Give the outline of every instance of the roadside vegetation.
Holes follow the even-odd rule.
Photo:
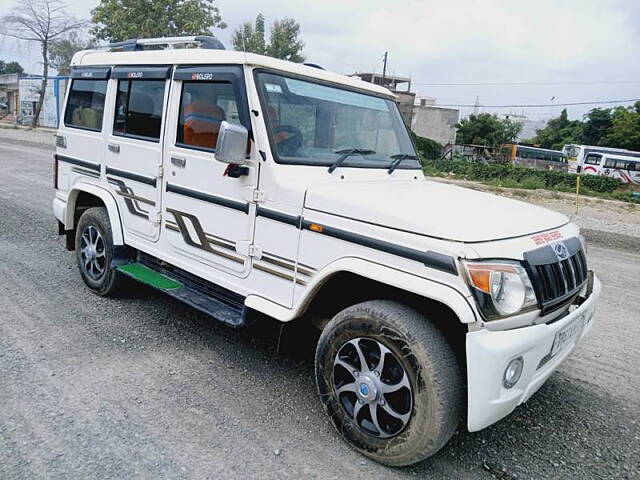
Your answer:
[[[473,162],[455,158],[451,160],[433,160],[423,159],[423,170],[426,176],[453,178],[475,181],[501,188],[516,188],[529,190],[544,189],[552,191],[572,193],[576,191],[576,184],[578,175],[557,171],[532,169],[525,167],[506,164]],[[640,197],[615,178],[583,174],[580,178],[581,185],[579,194],[640,204]]]

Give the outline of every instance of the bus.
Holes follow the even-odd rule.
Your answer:
[[[567,144],[563,146],[563,151],[567,158],[568,162],[568,169],[569,173],[580,173],[584,166],[585,157],[590,153],[620,155],[640,158],[640,152],[633,151],[619,148],[595,146],[571,144]]]
[[[594,152],[590,152],[584,158],[582,174],[606,176],[619,179],[623,183],[640,185],[640,158],[636,156],[618,155]]]
[[[512,164],[517,165],[522,165],[537,168],[566,170],[567,158],[565,154],[561,151],[527,146],[515,144],[506,144],[507,153],[508,157]]]

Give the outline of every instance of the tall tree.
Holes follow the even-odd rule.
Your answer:
[[[300,63],[304,62],[305,58],[302,54],[304,43],[299,39],[300,25],[292,18],[285,18],[283,19],[274,21],[270,33],[270,41],[267,50],[267,55],[277,58]]]
[[[19,74],[24,72],[24,68],[16,61],[6,62],[0,60],[0,74],[8,74],[17,73]]]
[[[268,55],[273,57],[300,63],[306,59],[301,52],[305,44],[299,39],[300,31],[300,25],[293,18],[286,18],[274,21],[270,29],[269,42],[268,44],[265,39],[265,17],[261,14],[257,15],[254,26],[249,22],[242,23],[239,28],[235,30],[232,39],[233,46],[236,50]]]
[[[548,148],[557,150],[561,150],[565,144],[576,143],[582,143],[584,124],[579,120],[569,120],[566,109],[563,109],[559,117],[551,119],[543,129],[537,130],[536,135],[530,142],[539,145],[544,148]]]
[[[265,19],[262,14],[258,14],[255,21],[255,26],[248,22],[241,24],[239,28],[235,30],[232,36],[232,43],[235,50],[255,53],[263,55],[266,54],[265,35]]]
[[[66,12],[66,6],[59,0],[21,0],[21,2],[6,15],[0,18],[1,34],[21,40],[39,43],[43,62],[43,76],[39,93],[39,98],[32,122],[32,127],[37,127],[45,95],[49,68],[49,49],[51,42],[64,35],[81,28],[86,22],[77,19]]]
[[[584,123],[582,135],[582,142],[589,145],[599,145],[602,137],[606,135],[608,131],[612,126],[612,114],[610,109],[594,108],[584,116]]]
[[[115,42],[133,38],[167,37],[193,35],[211,35],[213,28],[225,29],[226,25],[222,20],[219,10],[214,0],[100,0],[98,6],[93,9],[91,19],[94,24],[92,32],[96,39]]]
[[[631,150],[640,151],[640,102],[636,102],[633,107],[618,107],[613,110],[611,127],[604,136],[600,139],[600,145],[622,148],[626,148]]]
[[[71,32],[68,36],[54,40],[50,46],[50,63],[52,67],[56,69],[59,75],[69,75],[70,71],[70,65],[74,54],[81,50],[92,48],[96,47],[96,41],[83,39],[77,32]]]
[[[492,147],[496,147],[502,144],[515,141],[522,128],[522,124],[508,119],[501,119],[495,115],[487,113],[482,113],[478,114],[472,114],[468,117],[463,119],[456,125],[457,131],[457,142],[463,144],[475,144],[486,145]]]

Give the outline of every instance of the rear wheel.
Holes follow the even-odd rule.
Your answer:
[[[381,463],[394,466],[403,466],[416,463],[436,453],[452,436],[459,422],[462,403],[462,378],[454,353],[442,334],[420,313],[400,303],[376,300],[364,302],[346,309],[336,315],[323,331],[316,352],[316,380],[320,397],[334,425],[346,442],[363,454]]]
[[[110,223],[106,207],[93,207],[86,210],[81,216],[76,230],[75,249],[79,270],[86,285],[95,293],[102,296],[107,296],[115,293],[124,280],[117,271],[111,268],[114,250]]]

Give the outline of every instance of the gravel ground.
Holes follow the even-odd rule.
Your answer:
[[[51,150],[6,141],[0,132],[0,343],[0,478],[360,478],[509,479],[572,478],[599,479],[638,478],[640,451],[640,349],[636,348],[640,335],[640,254],[600,240],[589,247],[589,260],[605,285],[592,333],[531,400],[501,422],[473,435],[460,428],[450,443],[432,459],[407,469],[388,469],[367,460],[348,448],[331,428],[317,400],[313,380],[313,332],[301,325],[290,325],[284,328],[280,351],[276,351],[281,326],[266,319],[251,329],[233,330],[147,288],[135,286],[119,299],[99,299],[84,288],[71,253],[64,250],[51,214]]]

